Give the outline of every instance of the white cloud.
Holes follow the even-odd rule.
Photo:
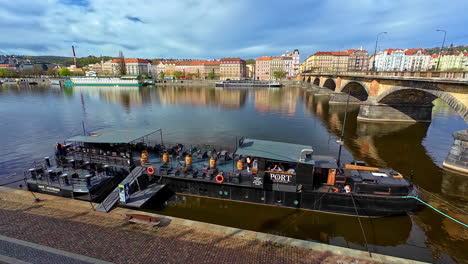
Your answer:
[[[342,1],[338,0],[320,1],[295,1],[287,4],[283,1],[211,0],[159,1],[99,0],[51,0],[41,1],[19,0],[0,0],[0,36],[0,53],[64,55],[71,55],[71,45],[76,45],[78,56],[97,55],[117,55],[119,50],[123,50],[127,57],[173,57],[212,58],[226,56],[238,56],[251,57],[278,54],[287,49],[299,48],[304,56],[319,50],[355,48],[362,46],[372,48],[376,33],[383,31],[390,32],[382,41],[382,48],[400,45],[404,48],[425,45],[431,47],[436,45],[440,36],[433,30],[439,27],[448,29],[448,43],[451,36],[455,44],[467,43],[465,28],[467,17],[462,11],[468,8],[467,0],[458,0],[450,4],[438,1],[380,1],[364,0]]]

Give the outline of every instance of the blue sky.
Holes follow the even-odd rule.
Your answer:
[[[396,0],[331,0],[311,1],[291,0],[287,1],[261,0],[194,0],[158,1],[142,0],[138,1],[120,0],[0,0],[0,54],[49,55],[71,56],[71,44],[76,46],[77,56],[98,55],[117,56],[120,49],[128,57],[153,58],[202,58],[209,59],[227,56],[239,56],[245,58],[253,58],[266,55],[278,55],[287,50],[300,49],[302,59],[317,51],[341,50],[362,47],[373,52],[377,32],[388,31],[379,41],[379,49],[392,48],[411,48],[440,46],[444,34],[434,31],[439,28],[447,30],[447,44],[468,44],[468,1]]]

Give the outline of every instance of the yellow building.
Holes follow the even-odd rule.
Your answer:
[[[467,71],[468,69],[468,52],[453,52],[449,53],[442,53],[440,57],[440,64],[439,61],[439,55],[433,55],[432,65],[432,69],[435,70],[443,71],[452,70],[458,70]],[[438,70],[437,68],[438,65]]]

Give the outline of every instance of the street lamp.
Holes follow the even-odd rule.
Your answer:
[[[439,52],[438,59],[437,67],[436,70],[439,71],[439,66],[441,58],[441,55],[445,41],[446,37],[446,31],[444,30],[438,29],[435,31],[440,32],[444,32],[444,35],[442,44],[441,48]]]
[[[375,46],[374,53],[373,68],[374,73],[376,70],[375,64],[376,58],[376,54],[378,42],[379,36],[382,34],[387,34],[387,32],[381,32],[377,34]]]

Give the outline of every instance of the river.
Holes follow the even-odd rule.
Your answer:
[[[33,161],[52,154],[54,143],[83,132],[82,121],[88,131],[106,127],[129,127],[150,126],[162,128],[165,140],[179,142],[207,143],[217,145],[224,145],[240,136],[312,145],[315,153],[326,155],[336,155],[338,151],[337,139],[341,132],[345,109],[345,105],[329,105],[327,96],[319,95],[301,88],[259,89],[246,90],[164,86],[136,88],[92,87],[65,89],[43,86],[4,86],[0,87],[0,124],[1,128],[0,147],[0,185],[22,178],[23,170],[27,169]],[[350,105],[345,134],[343,159],[348,162],[352,159],[361,160],[373,166],[391,167],[407,176],[412,175],[415,183],[428,192],[427,200],[457,218],[468,223],[468,177],[441,170],[441,165],[448,152],[453,141],[451,134],[456,131],[467,128],[467,124],[441,100],[435,100],[433,110],[433,121],[429,124],[376,123],[356,122],[359,107]],[[364,238],[356,218],[352,217],[200,198],[178,196],[170,200],[165,208],[158,213],[331,244],[340,246],[365,250]],[[427,208],[407,216],[362,220],[370,251],[379,253],[437,263],[462,263],[468,260],[468,230]],[[19,182],[9,186],[18,187]]]

